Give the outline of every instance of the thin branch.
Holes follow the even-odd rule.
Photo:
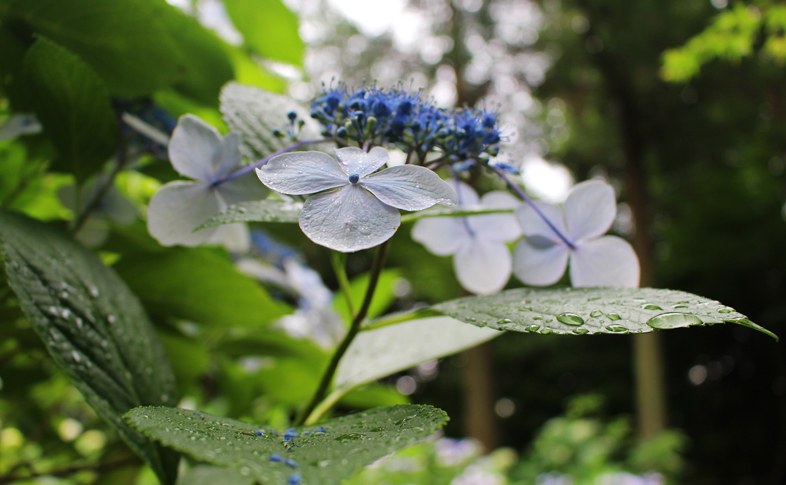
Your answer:
[[[318,388],[311,401],[298,418],[295,424],[300,425],[306,421],[313,422],[320,416],[312,416],[312,413],[320,402],[325,398],[341,359],[360,330],[361,325],[368,313],[378,280],[384,266],[389,244],[389,240],[381,244],[378,248],[371,268],[370,277],[364,300],[360,309],[354,318],[351,326],[347,334],[333,355]]]

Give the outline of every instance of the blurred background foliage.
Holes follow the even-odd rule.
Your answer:
[[[0,206],[67,228],[112,266],[141,300],[157,328],[177,377],[182,407],[283,427],[313,391],[328,355],[326,350],[347,312],[341,299],[314,304],[322,334],[297,319],[301,296],[280,266],[289,257],[316,269],[330,290],[337,288],[324,250],[308,243],[296,226],[268,226],[242,258],[221,248],[163,248],[147,234],[143,216],[148,200],[161,184],[177,178],[162,146],[134,131],[122,114],[127,112],[168,133],[180,114],[193,113],[227,131],[218,109],[218,90],[230,79],[287,94],[306,103],[334,79],[390,86],[400,81],[445,106],[482,103],[499,110],[507,138],[503,157],[521,166],[521,182],[535,197],[558,202],[573,181],[602,176],[614,185],[621,199],[614,231],[634,241],[652,286],[681,289],[725,302],[778,334],[784,331],[786,212],[785,6],[776,1],[664,0],[420,0],[381,2],[282,0],[0,0],[0,132]],[[481,401],[483,436],[473,426],[472,380],[466,376],[477,356],[463,354],[421,366],[346,395],[338,411],[408,402],[430,403],[446,410],[453,419],[445,432],[450,438],[476,437],[497,450],[485,457],[476,441],[431,440],[364,471],[351,483],[673,483],[716,484],[783,483],[786,452],[786,361],[782,348],[747,328],[726,326],[664,333],[661,349],[668,431],[641,442],[633,431],[637,409],[632,338],[625,336],[578,338],[509,334],[488,344],[489,390]],[[48,355],[24,318],[3,274],[0,278],[0,483],[155,484],[155,478],[93,412]],[[395,236],[376,311],[401,310],[462,295],[448,258],[435,258],[409,238],[406,226]],[[371,255],[360,253],[348,256],[349,277],[361,282]],[[22,113],[35,113],[42,133],[17,123]],[[92,201],[100,201],[88,220],[78,220]],[[475,184],[485,189],[500,188],[480,175]],[[197,484],[198,469],[180,481]],[[110,190],[124,202],[108,203]]]

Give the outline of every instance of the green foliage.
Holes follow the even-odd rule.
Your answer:
[[[223,485],[253,485],[257,481],[252,477],[243,475],[231,468],[216,467],[201,465],[182,475],[178,481],[178,485],[213,485],[220,483]]]
[[[197,229],[201,229],[219,225],[240,222],[269,222],[296,223],[303,206],[302,202],[290,202],[271,200],[261,200],[257,201],[249,201],[229,206],[224,212],[212,217]]]
[[[228,258],[208,249],[194,249],[176,248],[160,252],[151,253],[143,252],[126,255],[115,265],[115,269],[140,299],[151,314],[157,317],[187,320],[216,327],[241,326],[265,326],[291,311],[283,304],[275,301],[251,278],[239,272]]]
[[[113,271],[104,266],[97,257],[69,238],[41,223],[22,216],[1,212],[0,217],[0,238],[5,266],[9,281],[30,324],[43,341],[49,352],[100,416],[110,423],[131,448],[150,464],[164,484],[174,483],[178,459],[175,455],[152,444],[120,419],[121,414],[136,406],[174,404],[177,400],[177,392],[168,361],[153,329],[138,301]]]
[[[383,314],[390,306],[396,298],[394,290],[395,283],[402,277],[398,270],[393,269],[382,271],[379,277],[375,291],[366,318],[373,319]],[[350,292],[351,298],[355,305],[360,304],[363,300],[369,281],[370,276],[369,273],[365,273],[353,279],[350,283]],[[352,317],[345,297],[338,294],[334,300],[334,309],[346,322],[351,323]]]
[[[778,340],[775,334],[749,321],[745,316],[718,302],[680,291],[646,288],[558,288],[554,289],[518,289],[504,291],[494,295],[467,297],[434,305],[433,309],[457,319],[481,327],[543,334],[586,335],[600,333],[645,333],[657,329],[661,330],[699,325],[711,325],[725,323],[733,323],[751,327]]]
[[[326,485],[337,484],[360,468],[387,454],[407,446],[433,433],[447,422],[447,414],[431,406],[405,405],[373,410],[326,421],[318,426],[297,428],[298,436],[292,438],[289,444],[283,442],[280,434],[270,428],[196,412],[165,408],[142,407],[132,410],[125,416],[126,420],[147,436],[189,455],[195,459],[215,465],[237,467],[241,474],[255,477],[259,481],[266,484],[284,484],[294,470],[282,463],[270,461],[271,454],[276,454],[295,460],[305,483]],[[325,433],[313,433],[321,428],[325,428]],[[254,435],[258,429],[264,432],[261,436]]]
[[[281,0],[225,0],[224,4],[233,23],[244,37],[246,45],[263,57],[274,60],[282,61],[299,66],[302,62],[304,47],[298,31],[299,25],[297,16],[287,8]]]
[[[103,164],[115,151],[117,144],[117,126],[106,87],[103,82],[88,65],[63,47],[41,36],[25,55],[25,75],[35,112],[58,151],[59,166],[74,174],[79,182],[100,170]]]

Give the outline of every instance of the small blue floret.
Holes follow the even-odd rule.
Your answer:
[[[292,468],[297,468],[299,467],[295,460],[291,459],[286,459],[284,463],[288,466]]]
[[[354,184],[358,183],[359,179],[359,175],[357,173],[353,173],[349,175],[349,179],[350,183]]]
[[[273,462],[284,462],[284,458],[280,455],[276,454],[272,454],[270,457],[270,461]]]
[[[315,434],[322,434],[326,433],[326,432],[325,428],[320,428],[317,430],[312,432]]]
[[[253,433],[257,436],[262,436],[264,435],[264,431],[262,430],[257,430]]]
[[[299,485],[301,482],[301,478],[300,474],[293,474],[288,477],[288,482],[287,480],[288,485]]]
[[[290,121],[294,121],[297,117],[297,113],[295,111],[291,111],[287,113],[287,116]]]

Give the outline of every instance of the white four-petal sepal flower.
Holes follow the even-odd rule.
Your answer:
[[[401,222],[399,209],[412,211],[425,209],[437,204],[452,205],[456,204],[456,195],[450,187],[432,171],[422,167],[410,165],[397,166],[373,173],[388,162],[388,152],[380,147],[374,147],[367,153],[357,147],[336,149],[337,160],[322,152],[296,152],[277,156],[256,171],[259,178],[270,189],[284,194],[299,195],[318,193],[307,200],[299,218],[300,226],[306,236],[316,243],[341,252],[352,252],[376,246],[393,236]]]
[[[418,220],[413,228],[412,238],[422,244],[432,253],[441,256],[453,255],[453,265],[458,280],[462,287],[471,292],[478,294],[492,294],[502,289],[510,278],[512,267],[510,251],[505,243],[514,241],[521,236],[521,230],[514,215],[502,213],[473,216],[464,218],[454,217],[431,217]],[[484,209],[516,209],[522,202],[508,192],[494,191],[486,193],[479,199],[477,193],[468,185],[462,182],[446,181],[458,193],[461,207]]]
[[[245,224],[232,224],[213,227],[194,232],[196,228],[208,220],[212,216],[226,209],[228,205],[250,200],[258,200],[266,197],[268,191],[258,183],[252,172],[223,181],[224,178],[243,167],[240,149],[240,135],[231,133],[222,138],[216,129],[195,116],[188,114],[180,118],[168,146],[169,159],[177,172],[195,181],[176,181],[165,184],[152,198],[148,210],[148,231],[164,246],[177,245],[194,246],[204,243],[222,244],[231,250],[244,251],[249,247],[249,235]]]
[[[562,207],[542,202],[534,202],[541,215],[530,205],[522,206],[515,212],[525,236],[518,244],[513,255],[514,274],[524,283],[537,286],[551,285],[561,279],[569,262],[571,282],[574,287],[604,286],[609,287],[638,287],[640,274],[639,262],[634,250],[628,242],[616,236],[603,236],[611,226],[616,216],[616,203],[613,189],[608,183],[598,180],[591,180],[580,183],[573,187]],[[541,214],[549,220],[551,225],[544,220]]]

